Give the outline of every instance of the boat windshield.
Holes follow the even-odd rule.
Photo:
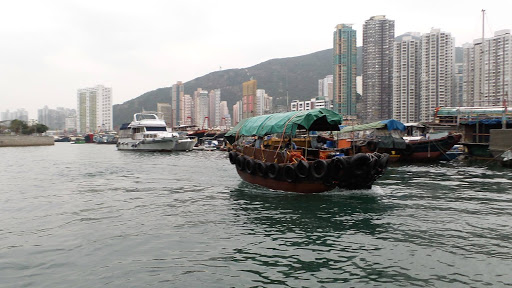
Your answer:
[[[156,115],[152,114],[136,114],[136,120],[139,121],[147,119],[158,119]]]
[[[167,131],[166,127],[146,127],[146,131]]]

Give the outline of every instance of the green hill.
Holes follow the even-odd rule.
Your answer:
[[[242,99],[242,83],[251,79],[257,80],[257,87],[265,90],[267,94],[273,97],[274,107],[278,105],[286,105],[286,95],[288,90],[289,100],[306,100],[318,95],[318,80],[332,73],[332,48],[302,56],[269,60],[251,67],[238,69],[232,69],[213,72],[184,83],[186,94],[191,94],[200,87],[204,90],[221,89],[221,101],[227,101],[230,111],[235,102]],[[171,87],[165,87],[144,93],[138,97],[121,104],[114,105],[113,109],[114,127],[119,126],[123,123],[130,122],[134,113],[139,112],[143,109],[148,110],[155,110],[158,102],[170,103]]]

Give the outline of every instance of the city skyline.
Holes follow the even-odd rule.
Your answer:
[[[387,3],[367,1],[363,7],[347,7],[338,1],[329,1],[317,6],[299,5],[292,1],[269,2],[263,1],[249,10],[252,14],[264,16],[271,21],[246,21],[246,4],[233,1],[172,3],[153,1],[151,5],[128,2],[111,1],[107,3],[72,1],[52,1],[43,3],[29,1],[21,3],[9,2],[2,9],[0,20],[0,34],[5,44],[0,47],[0,53],[3,57],[0,73],[2,88],[0,111],[25,108],[34,119],[38,110],[46,105],[50,107],[73,107],[75,89],[101,83],[117,90],[112,103],[119,104],[137,97],[146,92],[163,87],[169,87],[178,81],[184,82],[221,69],[244,68],[272,59],[304,55],[332,47],[332,30],[338,23],[351,23],[358,34],[362,36],[362,25],[370,16],[383,15],[396,21],[396,36],[410,31],[428,33],[433,26],[452,34],[458,47],[481,36],[481,9],[487,9],[486,37],[499,30],[512,28],[512,23],[503,7],[504,3],[478,3],[474,1],[434,1],[416,9],[410,9],[410,2],[398,1]],[[199,22],[189,21],[200,14],[206,17]],[[240,38],[246,31],[251,31],[251,37]],[[363,40],[358,37],[358,47]],[[32,9],[26,9],[27,3]]]

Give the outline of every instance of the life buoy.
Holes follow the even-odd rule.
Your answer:
[[[296,174],[294,165],[288,164],[284,167],[284,169],[283,174],[285,179],[289,182],[293,182],[296,178],[297,174]]]
[[[255,171],[255,163],[253,159],[252,158],[248,158],[245,162],[245,169],[249,174],[253,174]]]
[[[378,143],[377,142],[373,140],[368,140],[370,141],[367,141],[366,145],[367,149],[371,152],[375,152],[376,151],[378,147]]]
[[[297,175],[301,178],[306,178],[309,174],[309,168],[310,166],[308,162],[304,160],[300,160],[296,165],[295,167],[295,171]]]
[[[236,160],[235,164],[237,169],[239,170],[243,170],[245,165],[245,160],[244,156],[240,155],[236,158]]]
[[[232,151],[228,153],[229,155],[229,159],[231,164],[236,164],[237,153],[234,151]]]
[[[266,177],[267,175],[267,164],[261,161],[257,160],[256,162],[255,160],[256,171],[259,176]]]
[[[267,166],[267,173],[270,178],[275,179],[278,177],[280,169],[280,166],[276,163],[269,163]]]
[[[327,168],[328,166],[326,161],[321,159],[318,159],[313,162],[311,172],[314,177],[319,179],[320,178],[324,177],[328,170]]]

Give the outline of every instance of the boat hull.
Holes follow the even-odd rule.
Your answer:
[[[302,157],[298,162],[294,152],[290,153],[256,148],[246,146],[242,149],[229,152],[230,163],[235,165],[238,174],[244,181],[271,189],[290,192],[307,193],[319,193],[328,191],[337,187],[349,190],[370,189],[376,179],[382,175],[389,161],[389,155],[377,153],[360,153],[353,156],[339,156],[329,159],[321,159],[307,160]]]
[[[439,160],[441,156],[445,155],[454,145],[458,144],[461,138],[461,134],[453,134],[438,139],[430,140],[411,141],[407,143],[406,149],[401,152],[400,161],[432,161]]]
[[[175,151],[189,151],[193,150],[194,147],[197,142],[197,139],[192,139],[186,138],[188,139],[179,139],[176,144],[174,148]]]
[[[148,141],[137,141],[130,139],[128,140],[124,139],[120,139],[116,145],[118,150],[131,151],[157,151],[168,152],[173,151],[176,145],[177,140],[171,139],[164,141],[154,141],[156,142]]]
[[[291,182],[275,180],[270,178],[265,178],[258,175],[253,175],[241,170],[237,170],[240,177],[245,181],[249,183],[258,185],[270,189],[274,190],[278,190],[290,192],[305,193],[319,193],[329,191],[334,189],[337,185],[332,185],[328,186],[324,184],[320,181],[312,182]]]

